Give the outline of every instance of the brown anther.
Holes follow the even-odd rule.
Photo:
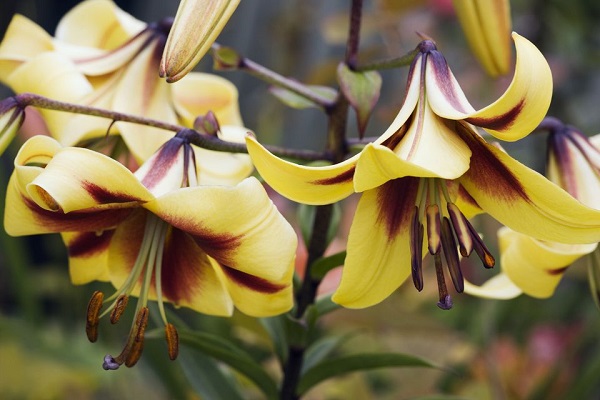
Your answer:
[[[87,310],[86,323],[86,334],[89,341],[93,343],[97,340],[98,336],[99,315],[102,307],[104,297],[103,293],[99,291],[95,291],[92,296],[88,304]]]
[[[493,268],[495,264],[495,259],[485,245],[485,244],[477,232],[470,223],[468,225],[474,245],[474,249],[478,256],[481,260],[485,268]]]
[[[457,292],[462,293],[464,290],[464,281],[460,265],[460,262],[455,239],[452,230],[449,219],[444,216],[442,223],[442,245],[448,269],[455,288]]]
[[[473,242],[468,225],[470,224],[465,216],[455,204],[451,203],[447,203],[447,209],[452,222],[452,226],[458,240],[460,253],[464,257],[468,257],[471,253],[473,249]]]
[[[432,204],[426,207],[427,228],[428,242],[428,247],[430,254],[434,255],[438,253],[440,249],[441,241],[440,235],[441,231],[441,222],[440,217],[439,208],[437,204]]]
[[[411,269],[412,277],[415,288],[420,292],[423,288],[423,280],[422,265],[423,257],[422,252],[423,246],[424,228],[419,219],[419,208],[415,206],[415,208],[411,225],[410,236]]]
[[[112,310],[110,314],[110,321],[112,324],[116,324],[120,319],[128,303],[129,297],[128,295],[122,294],[117,298],[115,306]]]
[[[179,349],[179,343],[178,332],[173,324],[167,323],[165,327],[165,335],[168,349],[168,353],[170,360],[174,360],[177,358]]]
[[[135,324],[130,335],[129,341],[124,352],[129,348],[127,353],[124,356],[124,364],[128,367],[134,366],[139,360],[143,351],[145,330],[147,326],[148,322],[149,311],[147,307],[141,307],[137,314]]]

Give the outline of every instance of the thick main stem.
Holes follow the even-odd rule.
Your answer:
[[[307,308],[315,302],[317,290],[321,280],[312,278],[311,269],[314,262],[323,256],[327,246],[327,235],[333,213],[333,205],[317,206],[313,224],[313,228],[308,248],[308,254],[303,282],[297,296],[297,303],[294,318],[302,319]],[[341,92],[333,106],[327,109],[328,119],[328,133],[327,150],[333,162],[341,162],[347,154],[348,148],[346,138],[347,122],[349,103]],[[295,400],[299,398],[296,389],[298,385],[306,348],[304,343],[290,345],[286,362],[284,366],[284,377],[280,394],[280,400]],[[358,50],[362,12],[362,0],[352,0],[349,31],[346,50],[345,63],[352,69],[356,66]],[[308,325],[304,323],[305,329],[308,329]]]

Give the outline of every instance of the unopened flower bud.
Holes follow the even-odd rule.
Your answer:
[[[174,22],[169,34],[161,60],[159,73],[161,77],[166,77],[167,82],[175,82],[190,72],[209,49],[239,4],[240,0],[182,0],[177,11]]]
[[[0,154],[2,154],[11,142],[21,126],[25,118],[24,106],[23,108],[14,97],[11,97],[0,101]]]

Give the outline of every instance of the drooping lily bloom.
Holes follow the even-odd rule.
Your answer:
[[[541,175],[521,164],[495,146],[488,144],[473,127],[478,125],[497,138],[515,140],[528,134],[542,119],[549,105],[552,88],[551,74],[545,59],[532,43],[513,33],[517,51],[515,77],[504,95],[491,105],[477,111],[469,104],[442,56],[431,41],[424,41],[418,47],[419,51],[410,68],[406,95],[401,109],[389,128],[373,143],[368,144],[359,154],[341,163],[324,167],[306,167],[287,162],[272,155],[252,137],[246,138],[250,157],[266,182],[283,195],[295,201],[312,204],[334,203],[354,192],[363,192],[349,234],[347,253],[341,283],[332,299],[346,307],[359,308],[373,305],[388,297],[410,274],[418,290],[423,288],[422,263],[425,248],[434,256],[440,295],[440,307],[449,308],[451,304],[442,268],[442,253],[457,291],[463,291],[463,280],[458,253],[466,257],[474,250],[487,268],[494,265],[493,257],[466,217],[482,210],[513,229],[541,239],[574,243],[595,242],[600,238],[600,212],[587,208]]]
[[[176,82],[191,71],[209,49],[239,4],[240,0],[181,0],[173,25],[168,37],[160,65],[160,76],[166,77],[167,82]]]
[[[35,23],[20,15],[15,15],[0,46],[0,80],[18,93],[31,92],[55,99],[143,116],[169,123],[192,127],[195,117],[213,111],[222,125],[241,125],[237,88],[226,79],[207,73],[193,73],[177,84],[169,85],[158,76],[160,60],[172,21],[168,20],[150,24],[137,20],[120,9],[111,0],[87,0],[76,6],[60,20],[53,38]],[[138,162],[142,162],[152,155],[173,134],[156,128],[119,122],[113,125],[105,119],[54,111],[42,110],[43,115],[53,136],[66,146],[76,145],[92,138],[104,137],[110,127],[110,133],[120,133]]]
[[[512,28],[512,23],[510,13],[510,0],[488,0],[484,1],[474,0],[453,0],[454,8],[470,47],[477,58],[491,77],[508,74],[511,63],[511,56],[510,35]]]
[[[88,308],[87,331],[90,341],[96,341],[99,318],[108,313],[113,324],[119,319],[130,296],[138,296],[136,314],[127,345],[119,356],[106,358],[104,368],[113,369],[124,363],[128,366],[135,364],[139,358],[148,316],[147,301],[157,300],[165,326],[170,358],[177,355],[177,332],[166,320],[163,303],[169,302],[211,315],[227,316],[232,314],[234,307],[251,316],[267,316],[283,313],[292,307],[291,283],[297,239],[294,231],[272,203],[261,184],[254,178],[246,178],[235,186],[205,185],[203,168],[198,168],[189,140],[190,131],[184,130],[163,145],[135,174],[113,159],[88,149],[76,147],[63,147],[51,137],[35,136],[24,144],[15,161],[15,171],[10,179],[6,202],[5,229],[12,236],[60,232],[67,247],[71,277],[74,283],[85,283],[94,280],[108,280],[118,289],[106,300],[101,292],[94,293]]]
[[[550,297],[554,292],[568,266],[580,258],[593,252],[597,247],[597,243],[587,244],[567,244],[538,240],[526,235],[514,231],[507,227],[502,227],[498,233],[502,272],[496,280],[503,283],[493,285],[486,282],[480,287],[468,285],[466,291],[475,295],[492,298],[509,298],[524,293],[531,296],[541,298]],[[549,128],[548,145],[547,176],[553,182],[564,189],[586,206],[600,210],[600,135],[589,138],[572,126],[566,125],[554,118],[547,118],[542,124],[543,128]]]

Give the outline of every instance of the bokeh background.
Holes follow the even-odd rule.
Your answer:
[[[553,298],[544,300],[522,297],[509,301],[490,301],[459,295],[454,297],[455,307],[447,313],[435,307],[437,293],[430,267],[424,292],[418,294],[408,282],[385,302],[367,310],[340,310],[323,319],[323,330],[349,335],[341,351],[371,350],[408,352],[447,366],[449,370],[393,369],[357,373],[322,384],[309,393],[308,399],[409,399],[442,394],[468,399],[600,399],[600,314],[591,298],[583,262],[570,268]],[[199,398],[195,390],[205,378],[199,368],[206,360],[202,355],[184,347],[179,361],[169,362],[162,340],[149,340],[140,363],[135,368],[106,373],[100,366],[103,354],[119,352],[128,329],[126,324],[109,327],[102,323],[99,343],[88,344],[84,332],[86,303],[94,289],[110,291],[104,283],[73,287],[68,279],[66,254],[59,236],[12,238],[0,231],[0,398],[15,399]],[[311,84],[336,85],[335,68],[343,56],[349,0],[244,0],[217,41],[283,74]],[[589,136],[600,132],[600,3],[594,0],[512,0],[513,29],[533,41],[547,57],[554,75],[554,96],[549,114],[577,126]],[[449,0],[366,0],[359,61],[364,62],[406,54],[419,42],[417,31],[434,38],[472,103],[478,108],[490,103],[505,89],[511,77],[493,81],[485,75],[470,52]],[[246,125],[264,142],[298,148],[321,149],[324,143],[326,119],[317,109],[291,110],[269,94],[267,85],[240,72],[220,73],[235,83],[240,91],[240,107]],[[171,309],[193,327],[225,335],[245,344],[274,374],[278,373],[266,349],[266,334],[256,322],[239,314],[232,321]],[[60,17],[79,1],[57,0],[3,0],[0,4],[0,34],[4,32],[14,12],[24,14],[52,33]],[[399,110],[404,93],[406,69],[384,70],[382,94],[365,136],[378,136]],[[178,2],[174,0],[122,0],[115,3],[137,18],[150,22],[175,14]],[[543,173],[545,158],[545,133],[536,133],[516,143],[502,144],[516,158]],[[344,215],[334,248],[343,248],[356,199],[351,197],[343,203]],[[5,189],[19,138],[0,159],[0,191]],[[485,218],[476,221],[493,247],[497,223]],[[294,205],[273,194],[273,198],[291,221],[295,221]],[[472,279],[480,281],[492,275],[475,264],[466,266]],[[208,55],[196,69],[211,72],[212,60]],[[355,115],[349,115],[350,136],[356,136]],[[249,385],[247,398],[260,398]],[[9,89],[1,87],[1,97],[12,95]],[[329,287],[335,284],[335,276],[330,277]]]

